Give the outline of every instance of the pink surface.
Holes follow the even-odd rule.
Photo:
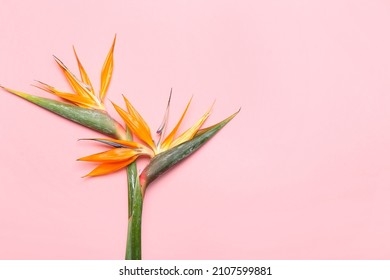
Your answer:
[[[56,54],[75,72],[77,67],[72,50],[73,43],[94,84],[98,85],[101,66],[116,32],[115,68],[108,98],[122,105],[121,94],[126,94],[155,130],[160,123],[170,88],[174,89],[170,126],[174,124],[189,98],[194,94],[194,101],[182,128],[189,127],[216,98],[216,106],[208,124],[213,124],[242,107],[241,113],[210,142],[191,158],[157,181],[147,190],[143,220],[143,258],[148,259],[390,259],[390,39],[390,5],[388,1],[133,1],[42,1],[3,1],[1,6],[0,83],[13,88],[48,97],[29,85],[36,79],[66,89],[66,83],[51,55]],[[123,259],[126,234],[126,179],[124,171],[98,178],[81,179],[95,165],[74,161],[79,157],[103,150],[101,145],[75,141],[84,137],[98,137],[96,133],[59,118],[1,90],[0,95],[1,167],[0,204],[0,259]]]

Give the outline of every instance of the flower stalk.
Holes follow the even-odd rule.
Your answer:
[[[142,253],[141,244],[141,233],[143,198],[141,194],[141,189],[137,171],[136,163],[132,162],[126,169],[127,173],[128,199],[128,221],[127,236],[126,247],[125,260],[141,260]],[[128,129],[127,134],[127,138],[130,142],[132,139],[131,133]]]
[[[138,176],[135,176],[135,182],[128,182],[132,191],[128,195],[130,200],[132,200],[131,207],[128,219],[128,227],[125,260],[142,260],[141,239],[142,211],[143,207],[143,197],[141,193],[141,189],[139,181]],[[127,168],[128,176],[130,176],[134,173],[132,165],[134,165],[134,162]]]

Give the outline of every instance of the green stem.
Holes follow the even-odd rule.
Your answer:
[[[139,179],[138,177],[136,163],[134,162],[127,167],[128,193],[128,225],[127,238],[126,251],[125,260],[141,260],[141,231],[142,211],[143,199]],[[131,140],[131,136],[128,132],[128,139]]]

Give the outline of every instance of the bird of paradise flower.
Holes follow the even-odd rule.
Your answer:
[[[125,96],[123,96],[126,106],[126,111],[114,103],[112,104],[126,125],[127,131],[113,118],[109,115],[105,107],[104,100],[111,81],[114,63],[113,55],[116,39],[116,35],[102,68],[99,94],[96,94],[92,84],[73,47],[80,74],[80,79],[68,69],[62,61],[54,56],[54,58],[74,92],[72,93],[61,91],[45,83],[38,81],[37,87],[50,93],[66,101],[64,102],[32,95],[1,86],[5,90],[62,117],[111,137],[113,138],[88,138],[111,146],[110,150],[80,158],[81,161],[96,162],[101,163],[86,176],[90,177],[108,174],[123,168],[127,168],[128,182],[128,228],[125,259],[141,259],[141,227],[143,200],[146,188],[150,183],[171,168],[195,152],[209,140],[239,113],[238,111],[215,125],[205,128],[201,128],[211,113],[212,106],[199,120],[188,129],[177,137],[175,137],[191,103],[191,98],[179,120],[171,132],[165,137],[170,106],[171,92],[163,121],[157,132],[159,137],[157,144],[153,139],[149,126]],[[136,161],[141,156],[150,158],[151,160],[139,176],[137,172]],[[141,141],[133,141],[133,134]]]

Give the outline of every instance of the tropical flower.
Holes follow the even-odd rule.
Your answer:
[[[111,173],[125,167],[135,161],[138,157],[145,156],[151,159],[180,145],[193,139],[197,134],[202,126],[209,116],[213,106],[190,128],[177,137],[175,137],[190,105],[192,98],[188,103],[181,117],[176,125],[170,133],[163,139],[167,124],[170,100],[169,100],[163,122],[157,132],[159,138],[156,144],[152,137],[150,128],[146,122],[125,96],[124,98],[127,109],[127,111],[113,103],[116,110],[134,135],[141,141],[139,142],[131,141],[100,138],[96,139],[87,139],[98,141],[113,146],[113,149],[103,152],[80,158],[81,161],[98,162],[101,164],[85,176],[96,176]]]
[[[50,85],[37,81],[41,85],[37,87],[48,92],[68,101],[80,107],[87,108],[91,108],[105,110],[104,103],[105,96],[111,80],[113,68],[113,55],[115,44],[116,36],[111,47],[102,68],[101,75],[101,82],[99,95],[95,94],[92,84],[86,72],[77,55],[75,48],[73,48],[80,74],[81,79],[78,79],[64,64],[61,60],[54,56],[55,61],[56,61],[74,92],[75,93],[70,93],[58,90]]]
[[[114,65],[113,56],[116,38],[114,36],[114,40],[103,65],[101,72],[101,81],[99,94],[96,94],[91,82],[86,72],[77,55],[75,48],[73,48],[80,74],[80,79],[67,68],[61,60],[54,56],[55,60],[65,76],[69,84],[73,90],[73,93],[58,90],[54,87],[42,82],[38,81],[38,85],[35,86],[67,101],[68,102],[64,102],[32,95],[1,86],[0,87],[9,92],[65,118],[100,132],[109,136],[119,139],[126,139],[125,132],[121,125],[111,118],[107,112],[104,105],[104,101],[111,79]]]

